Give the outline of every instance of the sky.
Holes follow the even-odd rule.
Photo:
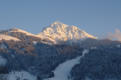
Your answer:
[[[0,0],[0,30],[4,29],[8,29],[16,27],[16,28],[20,28],[28,31],[29,32],[36,34],[40,32],[43,28],[51,24],[56,21],[60,21],[61,22],[69,25],[73,25],[77,26],[81,29],[82,29],[91,34],[97,36],[103,36],[110,32],[114,32],[115,29],[117,29],[121,30],[121,0]]]

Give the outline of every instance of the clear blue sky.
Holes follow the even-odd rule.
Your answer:
[[[94,35],[102,36],[102,35],[107,33],[108,32],[112,32],[117,28],[121,30],[121,0],[0,0],[0,29],[6,29],[14,27],[20,28],[28,31],[34,33],[39,33],[42,29],[42,28],[47,26],[55,21],[59,21],[69,25],[73,25],[77,26],[82,29],[83,29],[89,33],[93,34]]]

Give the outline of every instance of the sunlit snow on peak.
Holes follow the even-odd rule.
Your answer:
[[[66,41],[71,40],[72,42],[76,42],[78,40],[82,40],[87,38],[91,38],[96,39],[96,37],[93,37],[95,36],[89,34],[83,30],[81,30],[77,27],[75,26],[71,26],[64,24],[60,22],[54,22],[54,23],[47,27],[39,34],[37,35],[42,36],[43,36],[47,38],[47,37],[52,39],[56,41],[54,42],[58,42],[57,43],[61,41]]]
[[[10,32],[18,32],[23,33],[27,35],[34,36],[34,34],[28,32],[21,29],[15,28],[11,29],[10,28]]]

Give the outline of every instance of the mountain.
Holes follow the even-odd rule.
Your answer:
[[[121,42],[117,41],[114,41],[106,39],[98,39],[95,37],[89,34],[83,30],[81,30],[75,26],[71,26],[58,22],[54,22],[54,23],[44,29],[43,30],[43,31],[36,35],[28,32],[27,31],[15,28],[6,30],[1,30],[0,33],[0,80],[52,80],[112,80],[110,79],[117,80],[121,80]]]
[[[81,30],[77,27],[75,26],[71,26],[64,24],[60,22],[55,22],[48,27],[44,28],[42,32],[39,34],[38,35],[38,36],[42,36],[48,39],[54,40],[55,42],[56,43],[69,41],[74,42],[80,41],[88,38],[96,39],[97,38],[89,34],[83,30]]]
[[[50,26],[43,29],[43,31],[36,35],[37,34],[33,34],[28,32],[27,31],[16,28],[11,29],[7,30],[4,30],[0,31],[0,34],[3,34],[11,36],[16,37],[23,40],[23,38],[27,40],[31,37],[40,39],[44,41],[46,41],[47,44],[54,44],[65,43],[65,42],[70,44],[71,43],[81,43],[81,41],[82,41],[89,38],[94,39],[98,39],[92,35],[89,34],[83,30],[80,30],[79,28],[75,26],[71,26],[64,24],[60,22],[54,22],[54,23],[50,25]]]

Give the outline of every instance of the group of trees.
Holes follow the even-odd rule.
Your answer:
[[[116,80],[121,80],[121,48],[113,47],[109,46],[111,47],[103,48],[99,48],[94,50],[90,50],[88,54],[87,54],[80,60],[80,64],[75,66],[72,71],[71,73],[73,78],[75,78],[72,80],[85,80],[86,77],[90,78],[90,80],[106,80],[115,78],[113,79]]]

